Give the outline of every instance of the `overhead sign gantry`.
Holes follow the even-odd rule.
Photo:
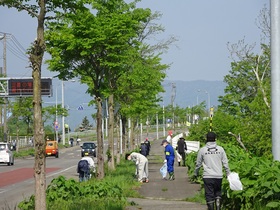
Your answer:
[[[27,77],[23,78],[0,78],[0,97],[5,97],[24,96],[33,96],[33,78],[31,77]],[[47,77],[43,77],[42,79],[41,77],[41,92],[42,96],[51,96],[52,94],[52,78]]]

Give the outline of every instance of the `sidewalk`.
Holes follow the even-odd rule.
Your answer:
[[[174,167],[175,169],[175,180],[171,181],[163,180],[159,171],[159,170],[163,164],[164,156],[164,148],[160,145],[162,140],[156,140],[152,142],[150,155],[148,156],[149,164],[149,183],[143,183],[139,191],[139,192],[143,198],[129,198],[128,202],[135,204],[127,207],[126,210],[161,210],[165,209],[180,210],[184,209],[193,210],[205,210],[208,208],[204,205],[197,203],[183,201],[187,198],[194,197],[200,188],[201,185],[189,183],[187,175],[187,167],[178,167],[177,160],[175,159]]]

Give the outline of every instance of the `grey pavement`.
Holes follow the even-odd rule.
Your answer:
[[[189,182],[187,174],[187,167],[179,167],[176,160],[174,165],[175,167],[175,180],[171,181],[167,180],[163,180],[159,171],[163,164],[164,156],[164,148],[160,145],[162,140],[154,140],[152,144],[150,155],[148,156],[149,164],[149,183],[143,183],[138,191],[142,198],[128,198],[128,201],[133,204],[125,209],[128,210],[160,210],[164,209],[169,210],[169,209],[176,210],[186,209],[193,210],[206,210],[207,206],[199,203],[187,202],[186,199],[194,197],[198,192],[200,188],[200,185]]]

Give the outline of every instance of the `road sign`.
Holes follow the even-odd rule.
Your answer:
[[[56,131],[59,129],[59,125],[58,121],[54,121],[54,127]]]
[[[82,111],[84,109],[82,105],[80,105],[77,109],[77,110]]]

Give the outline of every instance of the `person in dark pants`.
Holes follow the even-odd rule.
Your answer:
[[[205,193],[206,203],[207,201],[208,210],[213,210],[216,203],[216,210],[221,210],[222,185],[223,169],[224,166],[227,176],[230,174],[230,169],[229,169],[227,156],[223,148],[216,144],[216,134],[213,132],[208,132],[207,137],[207,142],[205,146],[200,149],[197,156],[195,172],[194,173],[194,178],[198,177],[200,167],[203,165],[204,170],[203,173],[203,177]]]
[[[146,138],[144,144],[145,142],[145,144],[147,148],[147,155],[148,157],[151,147],[151,145],[148,139],[149,138]]]
[[[185,157],[187,149],[187,146],[184,138],[182,137],[180,138],[178,139],[180,140],[178,140],[176,149],[181,156],[182,158],[182,166],[186,166],[185,163]],[[181,164],[181,162],[178,162],[179,167]]]
[[[148,149],[146,144],[143,142],[142,142],[140,146],[140,154],[144,155],[146,158],[148,154]]]
[[[174,170],[174,164],[175,156],[173,147],[169,144],[167,140],[163,140],[161,145],[165,147],[165,156],[167,163],[167,171],[169,174],[169,180],[173,180],[175,179]]]
[[[90,177],[90,165],[88,161],[84,159],[82,159],[78,162],[77,173],[79,173],[79,180],[80,182],[87,181]]]
[[[73,147],[74,142],[74,138],[71,137],[70,140],[70,146]]]

